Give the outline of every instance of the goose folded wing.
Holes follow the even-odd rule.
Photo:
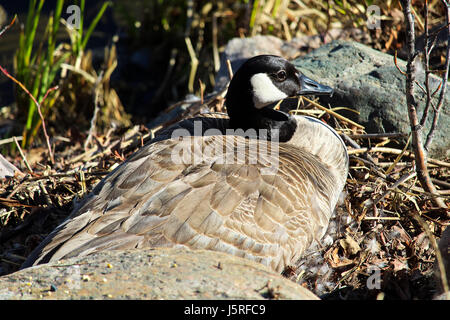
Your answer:
[[[102,181],[69,218],[50,234],[28,259],[24,266],[88,254],[107,249],[120,249],[182,245],[192,248],[222,251],[261,262],[278,271],[295,261],[308,246],[318,232],[326,227],[331,210],[328,187],[332,185],[333,178],[316,157],[300,149],[280,144],[277,153],[255,153],[266,141],[247,139],[237,136],[198,136],[159,141],[144,147]],[[183,163],[174,154],[181,149],[195,161]],[[278,164],[275,171],[265,173],[274,163]],[[198,160],[192,155],[200,155]]]

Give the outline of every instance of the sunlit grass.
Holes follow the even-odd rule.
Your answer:
[[[61,24],[61,14],[64,7],[64,0],[57,0],[53,13],[49,17],[44,34],[43,39],[40,43],[36,43],[35,39],[41,17],[41,11],[45,0],[30,0],[27,15],[25,26],[20,35],[19,46],[15,57],[16,73],[17,80],[23,83],[37,101],[41,101],[50,88],[56,85],[56,79],[61,70],[61,64],[74,62],[79,64],[81,60],[86,46],[92,33],[106,9],[111,3],[105,2],[96,16],[86,30],[83,29],[85,0],[78,1],[77,5],[81,8],[79,30],[68,30],[71,37],[71,50],[64,50],[62,45],[56,46],[56,37]],[[33,142],[42,123],[37,111],[36,105],[28,96],[18,89],[16,94],[19,117],[23,119],[24,123],[22,146],[27,147]],[[50,109],[57,104],[57,95],[55,91],[47,98],[42,106],[42,114],[47,115]]]

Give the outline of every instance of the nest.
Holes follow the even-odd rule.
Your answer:
[[[408,149],[409,143],[408,136],[403,134],[366,134],[363,126],[338,114],[336,109],[325,108],[316,102],[303,97],[298,100],[298,109],[291,112],[316,116],[336,128],[348,146],[350,161],[350,171],[345,189],[345,196],[337,209],[326,236],[298,265],[286,270],[284,275],[310,289],[323,297],[333,299],[372,299],[378,298],[407,299],[430,299],[435,295],[438,285],[433,275],[436,251],[436,241],[450,221],[448,211],[433,207],[432,195],[423,190],[416,176],[413,155]],[[29,168],[26,173],[19,173],[14,177],[0,181],[0,276],[16,271],[27,256],[72,210],[73,203],[91,191],[100,180],[153,137],[157,131],[173,123],[206,112],[224,112],[224,91],[199,101],[191,102],[181,115],[155,128],[136,126],[128,130],[112,129],[102,135],[93,135],[90,144],[84,145],[84,137],[75,137],[54,139],[55,164],[50,167],[45,148],[31,149],[25,158],[17,157],[11,161],[16,164],[27,161]],[[444,200],[449,204],[450,190],[449,176],[450,162],[428,158],[430,175]],[[313,266],[306,263],[314,255],[317,263]],[[185,102],[167,108],[166,113]]]

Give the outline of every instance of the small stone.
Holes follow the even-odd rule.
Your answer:
[[[361,249],[359,245],[351,236],[348,235],[347,234],[345,239],[341,239],[339,243],[344,250],[347,255],[349,256],[357,254]]]

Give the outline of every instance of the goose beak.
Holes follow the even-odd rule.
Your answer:
[[[328,86],[320,84],[317,82],[309,78],[302,74],[300,74],[299,78],[301,85],[301,89],[296,93],[299,95],[328,95],[332,96],[333,92],[332,88]]]

